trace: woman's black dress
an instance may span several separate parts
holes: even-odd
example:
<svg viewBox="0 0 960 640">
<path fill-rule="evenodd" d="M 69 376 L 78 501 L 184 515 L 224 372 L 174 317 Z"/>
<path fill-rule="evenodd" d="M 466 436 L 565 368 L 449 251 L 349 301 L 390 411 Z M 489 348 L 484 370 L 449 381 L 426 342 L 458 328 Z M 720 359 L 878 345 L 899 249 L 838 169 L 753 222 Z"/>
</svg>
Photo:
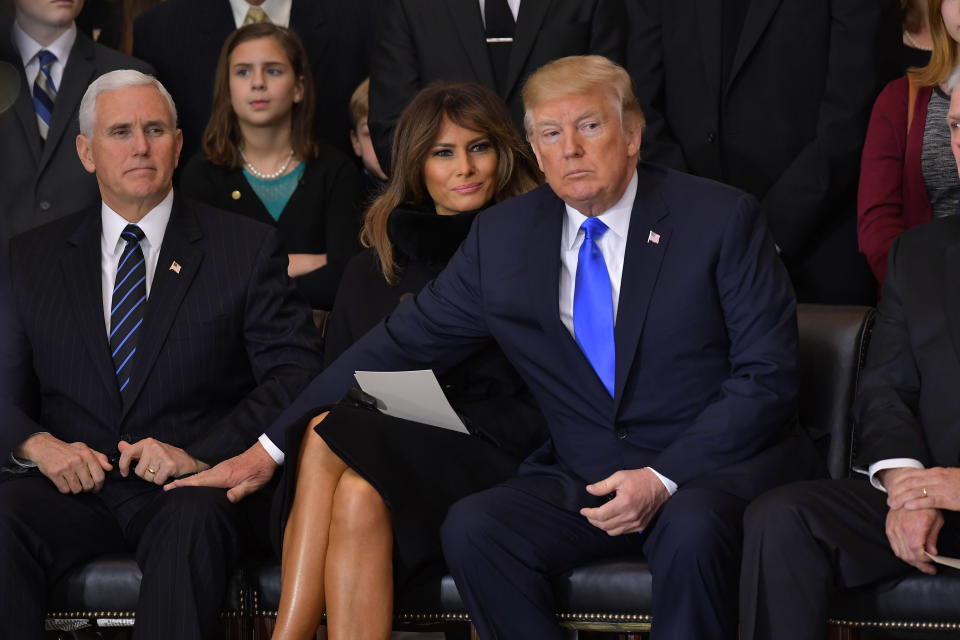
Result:
<svg viewBox="0 0 960 640">
<path fill-rule="evenodd" d="M 395 538 L 395 582 L 399 590 L 414 576 L 437 567 L 441 558 L 439 530 L 449 505 L 461 498 L 513 476 L 520 461 L 547 438 L 545 421 L 525 385 L 494 343 L 490 344 L 438 378 L 450 402 L 477 435 L 468 435 L 391 417 L 369 410 L 339 404 L 316 429 L 331 448 L 380 492 L 391 511 Z M 440 272 L 468 232 L 474 213 L 447 216 L 413 210 L 394 210 L 387 226 L 401 267 L 400 281 L 394 286 L 386 282 L 372 248 L 352 258 L 342 280 L 327 333 L 326 352 L 329 363 L 394 309 L 405 297 L 415 294 Z"/>
</svg>

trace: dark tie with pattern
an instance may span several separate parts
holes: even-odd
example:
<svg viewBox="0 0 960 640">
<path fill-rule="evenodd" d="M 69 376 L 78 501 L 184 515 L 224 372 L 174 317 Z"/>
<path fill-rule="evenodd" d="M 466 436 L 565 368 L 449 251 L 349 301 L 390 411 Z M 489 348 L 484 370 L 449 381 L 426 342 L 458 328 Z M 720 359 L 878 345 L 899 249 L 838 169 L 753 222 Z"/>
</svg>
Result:
<svg viewBox="0 0 960 640">
<path fill-rule="evenodd" d="M 485 0 L 484 10 L 486 42 L 498 89 L 502 94 L 506 89 L 507 75 L 515 28 L 515 21 L 507 0 Z"/>
<path fill-rule="evenodd" d="M 39 132 L 42 139 L 46 140 L 52 118 L 52 114 L 57 93 L 57 89 L 51 75 L 51 66 L 58 58 L 52 53 L 46 50 L 42 50 L 37 54 L 39 69 L 34 82 L 33 91 L 33 101 L 38 121 Z"/>
<path fill-rule="evenodd" d="M 137 225 L 129 224 L 120 235 L 127 243 L 118 265 L 112 298 L 109 341 L 119 388 L 122 396 L 129 387 L 132 365 L 137 348 L 139 330 L 143 321 L 146 298 L 146 274 L 145 261 L 140 242 L 144 237 L 144 233 Z"/>
</svg>

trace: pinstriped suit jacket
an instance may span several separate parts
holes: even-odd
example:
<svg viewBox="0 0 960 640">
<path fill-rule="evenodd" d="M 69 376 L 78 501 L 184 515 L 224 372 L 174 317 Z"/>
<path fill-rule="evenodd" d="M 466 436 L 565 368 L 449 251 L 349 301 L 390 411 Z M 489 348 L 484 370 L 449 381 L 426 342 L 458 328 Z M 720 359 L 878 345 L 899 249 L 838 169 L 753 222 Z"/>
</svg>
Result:
<svg viewBox="0 0 960 640">
<path fill-rule="evenodd" d="M 124 403 L 118 390 L 103 320 L 100 267 L 101 220 L 99 205 L 18 236 L 9 245 L 9 275 L 0 301 L 3 325 L 0 329 L 0 455 L 5 460 L 12 449 L 34 432 L 49 431 L 64 441 L 81 441 L 109 456 L 115 454 L 119 439 L 134 441 L 150 436 L 185 449 L 194 457 L 212 464 L 245 450 L 320 369 L 322 360 L 318 335 L 309 319 L 309 309 L 296 295 L 286 275 L 287 256 L 280 251 L 275 230 L 257 222 L 176 197 L 160 253 L 132 371 L 133 391 Z M 181 266 L 179 274 L 168 267 L 175 261 Z"/>
</svg>

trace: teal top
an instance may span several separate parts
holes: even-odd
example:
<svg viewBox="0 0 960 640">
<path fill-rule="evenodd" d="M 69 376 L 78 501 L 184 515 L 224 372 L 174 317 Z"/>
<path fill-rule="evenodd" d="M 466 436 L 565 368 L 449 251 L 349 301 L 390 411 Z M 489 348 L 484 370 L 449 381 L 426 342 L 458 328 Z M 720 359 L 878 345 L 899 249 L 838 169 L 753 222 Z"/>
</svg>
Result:
<svg viewBox="0 0 960 640">
<path fill-rule="evenodd" d="M 278 220 L 286 205 L 295 190 L 305 170 L 305 164 L 300 162 L 292 171 L 278 178 L 272 179 L 262 179 L 253 175 L 244 167 L 243 174 L 255 193 L 274 220 Z"/>
</svg>

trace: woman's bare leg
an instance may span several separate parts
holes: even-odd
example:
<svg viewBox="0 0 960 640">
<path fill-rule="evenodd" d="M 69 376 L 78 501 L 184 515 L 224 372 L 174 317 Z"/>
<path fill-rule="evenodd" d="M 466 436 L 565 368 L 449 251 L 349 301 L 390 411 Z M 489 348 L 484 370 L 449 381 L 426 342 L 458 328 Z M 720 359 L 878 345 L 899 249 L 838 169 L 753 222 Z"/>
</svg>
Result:
<svg viewBox="0 0 960 640">
<path fill-rule="evenodd" d="M 273 640 L 304 640 L 314 637 L 324 610 L 324 567 L 328 548 L 330 523 L 336 489 L 341 477 L 348 467 L 313 430 L 327 416 L 325 412 L 312 420 L 305 432 L 299 456 L 297 481 L 292 508 L 285 530 L 281 566 L 281 594 L 277 621 L 273 635 Z"/>
<path fill-rule="evenodd" d="M 391 633 L 393 609 L 393 530 L 389 511 L 377 490 L 353 470 L 348 468 L 341 476 L 334 498 L 332 518 L 329 535 L 325 580 L 327 591 L 327 627 L 329 640 L 387 640 Z"/>
</svg>

